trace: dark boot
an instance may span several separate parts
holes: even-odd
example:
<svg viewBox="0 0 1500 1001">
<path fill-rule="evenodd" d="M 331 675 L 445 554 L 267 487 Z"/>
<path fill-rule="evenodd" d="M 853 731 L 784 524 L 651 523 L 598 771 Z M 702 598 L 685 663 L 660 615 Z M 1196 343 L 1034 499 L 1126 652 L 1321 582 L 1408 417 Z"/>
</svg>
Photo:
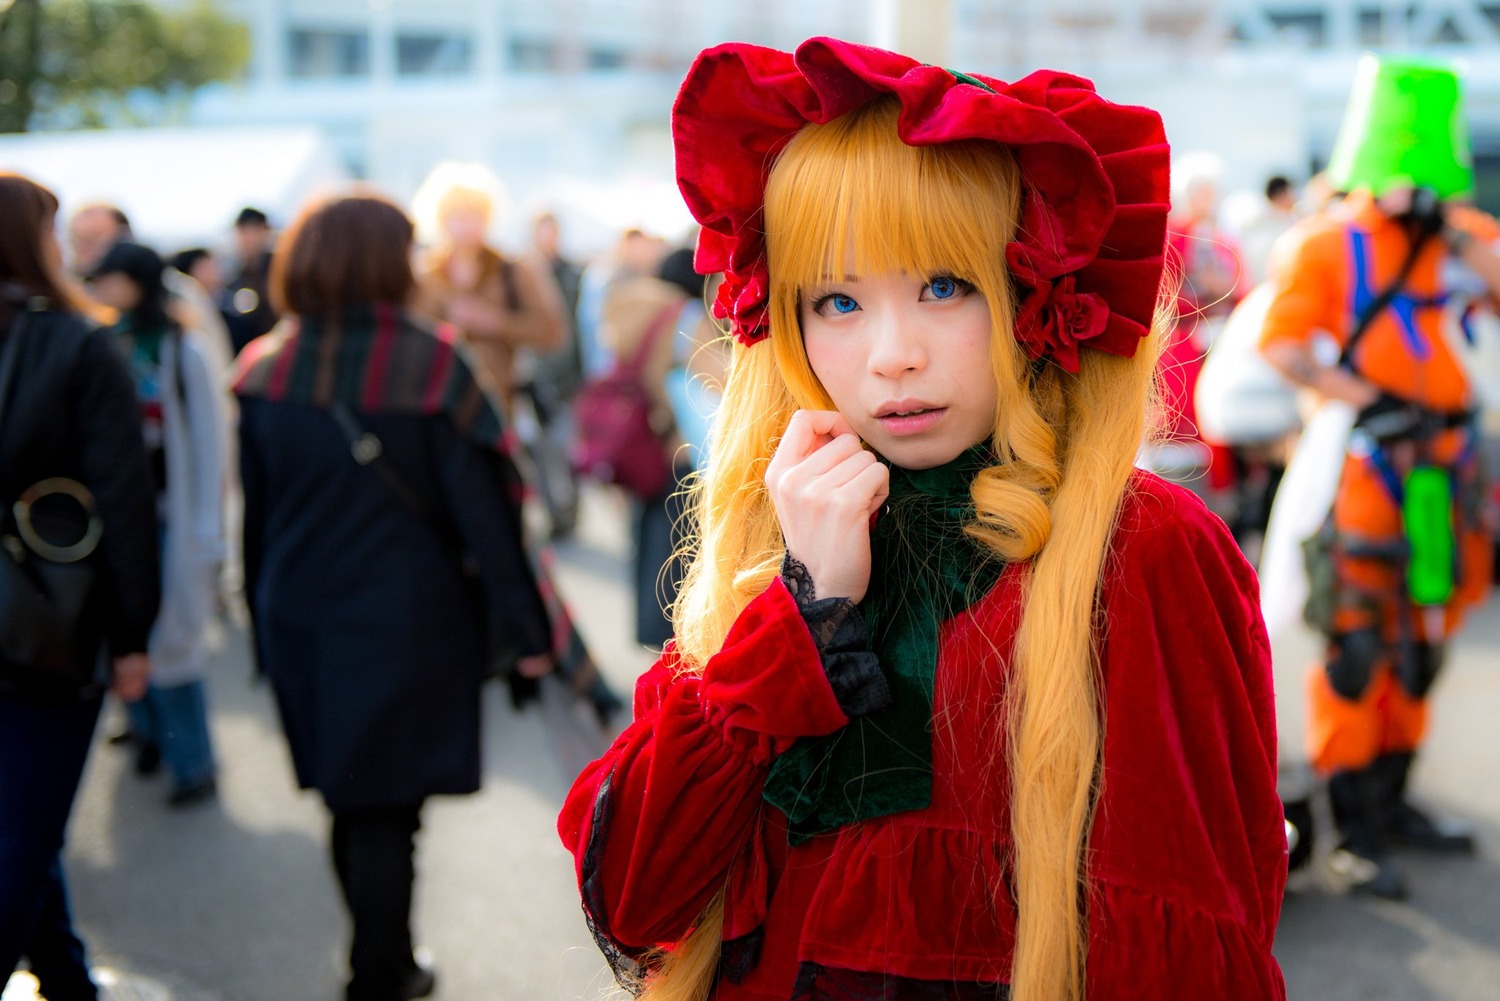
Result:
<svg viewBox="0 0 1500 1001">
<path fill-rule="evenodd" d="M 138 742 L 136 754 L 133 766 L 135 773 L 140 776 L 150 776 L 156 774 L 160 769 L 162 758 L 162 754 L 159 744 L 153 741 L 148 742 Z"/>
<path fill-rule="evenodd" d="M 1284 765 L 1278 769 L 1277 790 L 1283 805 L 1284 818 L 1288 836 L 1288 872 L 1295 872 L 1306 866 L 1312 859 L 1316 840 L 1315 822 L 1312 801 L 1315 782 L 1311 768 L 1303 765 L 1293 766 Z"/>
<path fill-rule="evenodd" d="M 1409 772 L 1415 756 L 1411 751 L 1381 755 L 1369 768 L 1375 775 L 1383 802 L 1384 832 L 1390 844 L 1398 848 L 1408 848 L 1440 854 L 1469 855 L 1474 853 L 1476 846 L 1472 829 L 1458 821 L 1433 818 L 1411 804 L 1405 795 Z"/>
<path fill-rule="evenodd" d="M 42 997 L 55 1001 L 98 1001 L 98 989 L 90 977 L 84 946 L 73 927 L 60 858 L 54 860 L 49 869 L 37 922 L 26 950 L 31 972 L 37 979 Z"/>
<path fill-rule="evenodd" d="M 1425 699 L 1440 674 L 1446 661 L 1446 649 L 1444 645 L 1419 642 L 1403 645 L 1396 662 L 1398 681 L 1414 699 Z"/>
<path fill-rule="evenodd" d="M 1394 900 L 1406 899 L 1407 891 L 1401 872 L 1389 853 L 1381 815 L 1376 776 L 1367 768 L 1336 773 L 1329 778 L 1328 789 L 1335 822 L 1341 834 L 1341 843 L 1330 858 L 1330 866 L 1347 884 L 1350 891 Z"/>
<path fill-rule="evenodd" d="M 414 957 L 409 923 L 414 875 L 413 839 L 420 826 L 418 807 L 336 812 L 333 819 L 332 850 L 336 873 L 352 920 L 353 934 L 350 955 L 351 978 L 346 989 L 346 1001 L 406 1001 L 432 993 L 435 979 L 432 967 Z"/>
<path fill-rule="evenodd" d="M 1284 816 L 1288 831 L 1288 872 L 1295 872 L 1306 866 L 1312 857 L 1314 845 L 1314 817 L 1310 801 L 1304 798 L 1284 802 Z"/>
<path fill-rule="evenodd" d="M 429 958 L 423 954 L 426 950 L 417 950 L 414 967 L 406 976 L 400 985 L 401 997 L 406 1001 L 411 1001 L 431 995 L 436 990 L 436 972 Z"/>
</svg>

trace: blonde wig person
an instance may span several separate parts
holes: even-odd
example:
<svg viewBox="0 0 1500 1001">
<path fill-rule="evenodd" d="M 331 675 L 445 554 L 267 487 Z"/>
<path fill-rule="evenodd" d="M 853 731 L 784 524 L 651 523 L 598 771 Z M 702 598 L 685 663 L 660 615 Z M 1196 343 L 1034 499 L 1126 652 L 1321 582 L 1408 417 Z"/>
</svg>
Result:
<svg viewBox="0 0 1500 1001">
<path fill-rule="evenodd" d="M 577 867 L 587 920 L 622 985 L 655 1001 L 865 999 L 1282 998 L 1286 992 L 1271 949 L 1285 875 L 1285 837 L 1277 794 L 1269 660 L 1252 574 L 1223 526 L 1189 494 L 1133 467 L 1146 427 L 1165 236 L 1168 149 L 1156 114 L 1104 102 L 1085 79 L 1042 71 L 1013 84 L 951 72 L 880 50 L 815 38 L 791 54 L 735 43 L 705 51 L 689 72 L 673 113 L 679 185 L 701 225 L 697 267 L 726 274 L 715 308 L 737 342 L 704 475 L 694 494 L 698 541 L 674 612 L 676 640 L 638 684 L 635 723 L 574 785 L 558 825 Z"/>
<path fill-rule="evenodd" d="M 518 383 L 518 356 L 523 350 L 552 351 L 563 345 L 569 331 L 560 293 L 548 267 L 530 258 L 512 259 L 492 246 L 489 235 L 496 220 L 503 214 L 508 201 L 497 177 L 482 165 L 444 162 L 434 167 L 413 198 L 413 209 L 430 247 L 419 269 L 414 311 L 432 319 L 453 324 L 462 334 L 489 389 L 497 395 L 507 415 Z"/>
</svg>

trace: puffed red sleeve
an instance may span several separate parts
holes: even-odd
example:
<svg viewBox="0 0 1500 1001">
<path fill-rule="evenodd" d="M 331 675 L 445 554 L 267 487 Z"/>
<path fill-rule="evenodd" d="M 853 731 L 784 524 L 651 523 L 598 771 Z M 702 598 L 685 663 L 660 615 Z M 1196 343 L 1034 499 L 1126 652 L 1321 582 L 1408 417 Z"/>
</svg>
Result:
<svg viewBox="0 0 1500 1001">
<path fill-rule="evenodd" d="M 671 945 L 683 939 L 716 892 L 730 883 L 726 937 L 752 930 L 764 913 L 764 865 L 756 865 L 762 790 L 772 760 L 800 737 L 828 734 L 848 723 L 827 678 L 811 634 L 787 588 L 778 579 L 740 613 L 720 652 L 707 662 L 701 676 L 681 674 L 671 650 L 637 684 L 635 719 L 604 756 L 587 768 L 573 784 L 559 819 L 559 834 L 574 857 L 585 908 L 596 935 L 628 951 Z"/>
<path fill-rule="evenodd" d="M 1088 976 L 1116 1001 L 1172 997 L 1254 1001 L 1285 998 L 1285 987 L 1272 948 L 1287 872 L 1285 828 L 1276 786 L 1276 734 L 1269 646 L 1259 611 L 1257 581 L 1224 525 L 1187 492 L 1143 475 L 1117 529 L 1113 568 L 1104 592 L 1105 629 L 1102 653 L 1104 728 L 1103 770 L 1090 851 L 1091 886 Z"/>
</svg>

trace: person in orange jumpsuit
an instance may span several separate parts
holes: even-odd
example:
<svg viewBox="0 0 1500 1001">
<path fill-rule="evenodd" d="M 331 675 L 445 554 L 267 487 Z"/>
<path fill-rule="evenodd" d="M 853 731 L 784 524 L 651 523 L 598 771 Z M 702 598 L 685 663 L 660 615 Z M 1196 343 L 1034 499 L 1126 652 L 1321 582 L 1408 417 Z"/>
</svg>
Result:
<svg viewBox="0 0 1500 1001">
<path fill-rule="evenodd" d="M 1428 693 L 1442 665 L 1445 642 L 1458 629 L 1467 610 L 1484 599 L 1491 579 L 1489 534 L 1483 524 L 1474 391 L 1444 328 L 1453 315 L 1495 306 L 1500 290 L 1499 228 L 1494 219 L 1450 200 L 1466 191 L 1450 174 L 1371 169 L 1368 158 L 1344 180 L 1351 193 L 1341 205 L 1299 227 L 1277 285 L 1261 338 L 1263 355 L 1292 380 L 1359 409 L 1325 533 L 1336 584 L 1323 598 L 1326 659 L 1310 676 L 1309 751 L 1315 770 L 1328 778 L 1330 800 L 1342 840 L 1333 861 L 1354 890 L 1396 899 L 1407 892 L 1389 849 L 1404 846 L 1451 852 L 1473 851 L 1472 837 L 1417 810 L 1405 798 L 1408 771 L 1428 729 Z M 1403 501 L 1410 471 L 1419 466 L 1445 470 L 1452 486 L 1452 586 L 1438 598 L 1419 599 L 1407 581 L 1414 537 L 1404 528 Z M 1341 354 L 1335 365 L 1313 347 L 1321 334 L 1330 337 Z M 1390 143 L 1393 129 L 1364 141 Z"/>
</svg>

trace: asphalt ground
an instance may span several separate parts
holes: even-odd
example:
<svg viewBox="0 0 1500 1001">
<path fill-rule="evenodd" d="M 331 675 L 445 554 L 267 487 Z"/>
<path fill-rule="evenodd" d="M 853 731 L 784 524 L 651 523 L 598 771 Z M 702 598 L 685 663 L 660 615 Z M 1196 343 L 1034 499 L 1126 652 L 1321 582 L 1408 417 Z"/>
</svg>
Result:
<svg viewBox="0 0 1500 1001">
<path fill-rule="evenodd" d="M 219 800 L 184 811 L 166 808 L 167 779 L 135 777 L 129 750 L 104 744 L 104 735 L 121 724 L 117 707 L 106 714 L 76 808 L 66 858 L 76 919 L 111 1001 L 338 1001 L 348 930 L 326 855 L 327 818 L 317 797 L 297 790 L 268 689 L 252 678 L 243 630 L 226 622 L 210 671 L 212 723 L 222 768 Z M 1452 661 L 1435 694 L 1433 735 L 1415 775 L 1416 794 L 1425 803 L 1474 822 L 1482 839 L 1478 857 L 1452 860 L 1406 858 L 1413 898 L 1398 904 L 1342 895 L 1322 866 L 1326 835 L 1312 869 L 1294 878 L 1276 942 L 1292 998 L 1325 1001 L 1496 1001 L 1500 992 L 1500 602 L 1491 601 L 1454 646 Z M 571 861 L 554 834 L 555 815 L 583 747 L 565 743 L 537 710 L 515 713 L 497 686 L 487 688 L 485 789 L 474 797 L 432 800 L 423 816 L 415 926 L 439 967 L 439 1001 L 597 998 L 612 985 L 579 911 Z M 561 582 L 609 676 L 624 690 L 651 658 L 632 644 L 624 505 L 597 493 L 588 497 L 579 539 L 559 549 Z M 1279 668 L 1283 718 L 1300 719 L 1298 671 Z M 32 1001 L 31 981 L 21 973 L 3 994 L 3 1001 Z"/>
</svg>

